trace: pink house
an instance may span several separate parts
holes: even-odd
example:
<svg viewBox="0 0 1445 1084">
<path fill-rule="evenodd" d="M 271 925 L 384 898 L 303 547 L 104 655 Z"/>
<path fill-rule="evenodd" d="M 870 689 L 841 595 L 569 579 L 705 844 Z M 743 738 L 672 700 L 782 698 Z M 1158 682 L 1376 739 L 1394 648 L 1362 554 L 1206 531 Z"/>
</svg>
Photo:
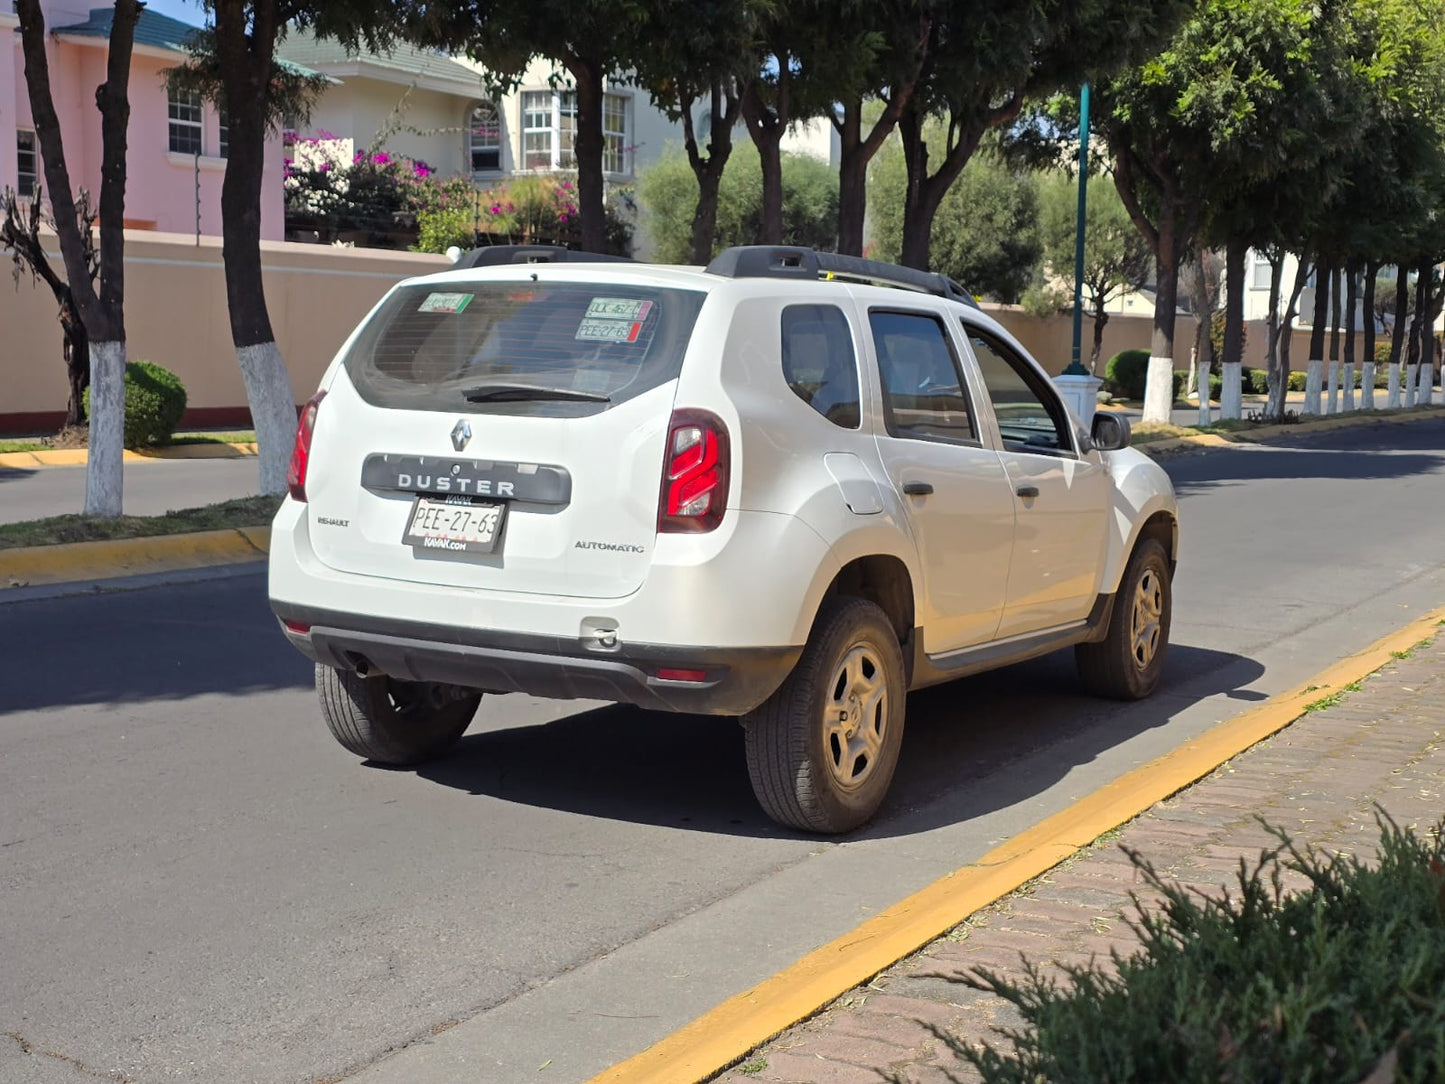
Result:
<svg viewBox="0 0 1445 1084">
<path fill-rule="evenodd" d="M 182 61 L 193 26 L 143 9 L 137 26 L 129 89 L 130 106 L 125 227 L 174 233 L 216 235 L 220 234 L 220 192 L 226 160 L 227 141 L 224 117 L 197 97 L 168 92 L 162 72 Z M 48 34 L 51 88 L 61 123 L 66 156 L 73 187 L 86 188 L 98 199 L 101 161 L 100 115 L 94 104 L 95 88 L 103 82 L 113 7 L 86 9 L 66 0 L 42 0 Z M 0 187 L 12 187 L 25 198 L 44 180 L 25 80 L 18 19 L 8 2 L 0 0 Z M 263 239 L 281 240 L 284 230 L 281 139 L 279 133 L 268 143 L 261 222 Z"/>
</svg>

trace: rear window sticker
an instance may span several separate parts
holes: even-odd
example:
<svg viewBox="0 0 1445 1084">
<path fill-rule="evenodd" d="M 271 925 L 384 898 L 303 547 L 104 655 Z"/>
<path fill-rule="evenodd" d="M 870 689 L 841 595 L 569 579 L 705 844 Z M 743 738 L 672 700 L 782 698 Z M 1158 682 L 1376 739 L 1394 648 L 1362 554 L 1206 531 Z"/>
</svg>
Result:
<svg viewBox="0 0 1445 1084">
<path fill-rule="evenodd" d="M 652 300 L 618 298 L 592 297 L 584 316 L 586 318 L 596 318 L 635 322 L 645 321 L 652 305 Z"/>
<path fill-rule="evenodd" d="M 623 319 L 597 319 L 584 317 L 580 322 L 575 337 L 576 341 L 585 341 L 619 343 L 628 343 L 635 342 L 641 330 L 642 322 Z"/>
<path fill-rule="evenodd" d="M 431 292 L 421 303 L 418 308 L 418 312 L 439 313 L 450 313 L 455 314 L 464 311 L 476 295 L 470 293 L 450 292 Z"/>
</svg>

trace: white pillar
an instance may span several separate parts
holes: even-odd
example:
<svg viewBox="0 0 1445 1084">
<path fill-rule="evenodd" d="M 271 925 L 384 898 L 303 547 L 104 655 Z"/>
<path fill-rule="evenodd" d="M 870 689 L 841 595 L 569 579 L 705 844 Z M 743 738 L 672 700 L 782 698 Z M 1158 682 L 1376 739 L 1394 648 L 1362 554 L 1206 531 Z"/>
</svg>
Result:
<svg viewBox="0 0 1445 1084">
<path fill-rule="evenodd" d="M 1086 375 L 1059 375 L 1053 381 L 1060 395 L 1083 425 L 1085 433 L 1091 432 L 1092 422 L 1097 406 L 1097 394 L 1103 383 L 1100 379 Z"/>
</svg>

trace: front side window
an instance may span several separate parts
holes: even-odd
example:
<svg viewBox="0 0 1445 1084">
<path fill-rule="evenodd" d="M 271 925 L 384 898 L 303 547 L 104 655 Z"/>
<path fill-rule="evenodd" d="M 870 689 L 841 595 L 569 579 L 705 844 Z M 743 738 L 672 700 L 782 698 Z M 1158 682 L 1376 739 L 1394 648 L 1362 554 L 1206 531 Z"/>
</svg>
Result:
<svg viewBox="0 0 1445 1084">
<path fill-rule="evenodd" d="M 955 443 L 977 443 L 978 436 L 962 381 L 961 370 L 943 324 L 935 315 L 874 310 L 869 316 L 878 362 L 888 431 L 892 436 Z"/>
<path fill-rule="evenodd" d="M 17 189 L 18 196 L 24 198 L 33 197 L 37 186 L 38 170 L 38 159 L 35 132 L 28 130 L 17 130 L 17 162 L 18 166 Z"/>
<path fill-rule="evenodd" d="M 1269 290 L 1272 276 L 1272 268 L 1268 259 L 1261 254 L 1254 254 L 1253 259 L 1251 283 L 1251 289 Z"/>
<path fill-rule="evenodd" d="M 795 394 L 826 419 L 843 428 L 856 429 L 860 426 L 860 401 L 857 365 L 849 323 L 841 310 L 832 305 L 791 305 L 783 309 L 781 357 L 784 379 Z"/>
<path fill-rule="evenodd" d="M 603 117 L 604 139 L 604 172 L 625 174 L 630 172 L 630 146 L 627 127 L 628 101 L 627 96 L 619 94 L 605 94 L 604 99 Z"/>
<path fill-rule="evenodd" d="M 1003 441 L 1008 450 L 1050 454 L 1073 452 L 1065 414 L 1058 399 L 1043 389 L 1044 379 L 1008 346 L 990 334 L 965 325 L 964 330 L 980 368 L 987 393 L 992 404 Z"/>
<path fill-rule="evenodd" d="M 193 91 L 171 90 L 168 97 L 169 138 L 168 143 L 169 150 L 174 153 L 197 155 L 202 153 L 202 103 L 199 94 Z"/>
<path fill-rule="evenodd" d="M 468 146 L 470 169 L 474 173 L 499 171 L 501 167 L 501 127 L 499 111 L 491 101 L 478 102 L 470 111 L 468 125 Z"/>
<path fill-rule="evenodd" d="M 523 167 L 530 170 L 575 169 L 575 139 L 577 123 L 577 108 L 575 91 L 544 91 L 524 91 L 522 97 L 523 121 Z"/>
</svg>

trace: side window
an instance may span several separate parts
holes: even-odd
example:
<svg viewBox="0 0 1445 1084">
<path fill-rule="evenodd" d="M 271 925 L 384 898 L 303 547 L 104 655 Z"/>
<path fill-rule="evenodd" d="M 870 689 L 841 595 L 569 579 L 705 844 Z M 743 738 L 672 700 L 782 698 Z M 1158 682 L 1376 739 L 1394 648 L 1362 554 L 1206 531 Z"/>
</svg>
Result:
<svg viewBox="0 0 1445 1084">
<path fill-rule="evenodd" d="M 1016 352 L 994 337 L 964 324 L 964 330 L 979 365 L 987 392 L 993 406 L 1003 441 L 1010 450 L 1047 453 L 1072 452 L 1073 446 L 1068 433 L 1067 417 L 1057 398 L 1040 387 L 1044 380 Z"/>
<path fill-rule="evenodd" d="M 978 435 L 964 390 L 959 365 L 942 322 L 932 315 L 873 310 L 870 321 L 878 361 L 887 429 L 892 436 L 950 442 L 977 442 Z"/>
<path fill-rule="evenodd" d="M 856 429 L 860 426 L 860 400 L 857 365 L 851 332 L 846 318 L 840 309 L 831 305 L 792 305 L 784 308 L 781 316 L 782 344 L 781 353 L 784 379 L 795 394 L 826 419 L 843 428 Z"/>
</svg>

